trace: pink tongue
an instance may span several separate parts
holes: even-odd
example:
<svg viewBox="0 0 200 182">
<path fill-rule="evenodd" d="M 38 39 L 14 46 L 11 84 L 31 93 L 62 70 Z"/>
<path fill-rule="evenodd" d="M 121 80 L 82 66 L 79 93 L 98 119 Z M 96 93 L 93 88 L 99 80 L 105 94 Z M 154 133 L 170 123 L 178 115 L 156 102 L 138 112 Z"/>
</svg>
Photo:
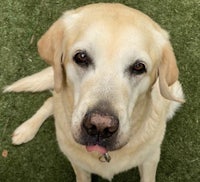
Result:
<svg viewBox="0 0 200 182">
<path fill-rule="evenodd" d="M 93 145 L 95 146 L 86 146 L 87 151 L 90 152 L 96 151 L 102 154 L 105 154 L 107 151 L 105 148 L 98 145 Z"/>
</svg>

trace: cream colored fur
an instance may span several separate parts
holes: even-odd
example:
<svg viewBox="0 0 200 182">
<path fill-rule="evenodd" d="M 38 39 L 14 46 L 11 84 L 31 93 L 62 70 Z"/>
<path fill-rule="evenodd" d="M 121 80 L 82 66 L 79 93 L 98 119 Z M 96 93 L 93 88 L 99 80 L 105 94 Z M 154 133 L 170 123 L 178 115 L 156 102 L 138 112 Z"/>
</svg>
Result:
<svg viewBox="0 0 200 182">
<path fill-rule="evenodd" d="M 47 100 L 34 116 L 16 129 L 12 138 L 13 144 L 17 145 L 30 141 L 35 135 L 42 124 L 50 115 L 54 115 L 56 128 L 57 138 L 61 151 L 67 156 L 73 167 L 76 174 L 76 178 L 77 182 L 89 182 L 91 178 L 90 174 L 95 173 L 107 179 L 111 180 L 114 175 L 138 165 L 142 182 L 155 182 L 156 171 L 160 156 L 160 147 L 165 133 L 166 125 L 166 121 L 172 117 L 177 109 L 184 100 L 182 89 L 178 79 L 178 70 L 175 57 L 169 41 L 168 34 L 157 24 L 147 16 L 138 11 L 119 4 L 102 4 L 100 3 L 86 6 L 75 10 L 69 11 L 53 24 L 38 42 L 38 49 L 41 56 L 44 60 L 52 66 L 40 72 L 28 77 L 23 78 L 12 85 L 6 87 L 5 92 L 18 91 L 40 91 L 54 89 L 52 97 Z M 107 99 L 119 115 L 120 125 L 116 143 L 122 147 L 110 152 L 111 159 L 110 163 L 103 163 L 98 160 L 99 154 L 94 152 L 89 154 L 83 145 L 76 142 L 80 137 L 81 121 L 88 109 L 92 107 L 101 100 Z M 85 50 L 90 54 L 93 60 L 93 65 L 86 69 L 81 68 L 71 59 L 77 50 Z M 127 72 L 127 68 L 137 60 L 142 60 L 147 68 L 147 72 L 140 75 L 131 75 Z"/>
</svg>

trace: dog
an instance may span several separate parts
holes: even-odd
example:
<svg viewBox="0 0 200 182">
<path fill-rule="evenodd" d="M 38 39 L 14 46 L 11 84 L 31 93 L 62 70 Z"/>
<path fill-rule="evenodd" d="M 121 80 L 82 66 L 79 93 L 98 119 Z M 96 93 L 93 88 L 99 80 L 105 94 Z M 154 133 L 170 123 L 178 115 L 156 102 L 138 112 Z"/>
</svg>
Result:
<svg viewBox="0 0 200 182">
<path fill-rule="evenodd" d="M 65 12 L 49 29 L 38 42 L 38 53 L 51 66 L 38 73 L 24 78 L 5 88 L 5 92 L 37 91 L 52 90 L 53 96 L 47 99 L 44 104 L 34 115 L 15 130 L 12 137 L 13 144 L 18 145 L 32 140 L 42 124 L 49 116 L 53 115 L 55 119 L 56 133 L 59 146 L 61 150 L 71 163 L 75 173 L 77 182 L 91 182 L 91 174 L 96 174 L 111 181 L 114 175 L 138 166 L 141 179 L 141 182 L 154 182 L 156 177 L 156 171 L 160 156 L 160 150 L 166 127 L 166 121 L 172 118 L 175 112 L 185 100 L 181 85 L 178 80 L 179 73 L 173 49 L 170 43 L 168 33 L 164 30 L 148 16 L 137 10 L 120 4 L 102 3 L 89 5 Z"/>
</svg>

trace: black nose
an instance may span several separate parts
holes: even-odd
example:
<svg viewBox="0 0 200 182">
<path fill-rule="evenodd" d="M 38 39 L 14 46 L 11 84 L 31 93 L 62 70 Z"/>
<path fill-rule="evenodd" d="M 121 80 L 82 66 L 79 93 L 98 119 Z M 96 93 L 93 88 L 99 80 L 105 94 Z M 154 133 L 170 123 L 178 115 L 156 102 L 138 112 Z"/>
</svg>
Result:
<svg viewBox="0 0 200 182">
<path fill-rule="evenodd" d="M 101 139 L 110 138 L 115 133 L 116 133 L 119 127 L 119 121 L 117 117 L 111 114 L 96 110 L 97 111 L 93 111 L 86 114 L 83 120 L 83 128 L 90 137 L 100 138 Z"/>
</svg>

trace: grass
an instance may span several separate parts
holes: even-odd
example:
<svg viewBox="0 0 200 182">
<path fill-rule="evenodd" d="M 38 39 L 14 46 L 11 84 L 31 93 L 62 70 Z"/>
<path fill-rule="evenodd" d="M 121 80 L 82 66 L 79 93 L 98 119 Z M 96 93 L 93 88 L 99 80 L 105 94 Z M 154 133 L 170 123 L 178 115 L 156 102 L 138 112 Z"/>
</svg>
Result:
<svg viewBox="0 0 200 182">
<path fill-rule="evenodd" d="M 200 50 L 200 22 L 200 4 L 199 0 L 179 0 L 175 1 L 171 0 L 121 0 L 117 1 L 115 0 L 111 2 L 120 2 L 143 11 L 150 16 L 170 32 L 172 42 L 175 52 L 180 70 L 180 80 L 182 82 L 187 101 L 171 122 L 168 123 L 166 136 L 162 146 L 161 160 L 158 167 L 157 178 L 157 182 L 200 182 L 200 117 L 199 101 L 200 93 Z M 11 134 L 17 126 L 32 115 L 49 95 L 49 93 L 41 93 L 33 94 L 29 93 L 11 94 L 0 94 L 0 154 L 5 150 L 9 151 L 7 157 L 0 156 L 0 181 L 5 182 L 37 182 L 41 181 L 58 182 L 63 181 L 70 182 L 75 181 L 75 176 L 71 167 L 67 160 L 61 153 L 57 145 L 53 118 L 51 118 L 43 125 L 35 139 L 28 143 L 20 146 L 13 146 L 11 143 Z M 2 0 L 0 8 L 0 46 L 1 50 L 0 71 L 0 88 L 28 74 L 36 72 L 47 66 L 39 57 L 36 48 L 37 40 L 60 15 L 63 11 L 98 1 L 84 0 L 56 0 L 52 1 L 48 0 L 20 0 L 16 1 L 12 0 Z M 138 171 L 134 169 L 115 176 L 113 181 L 122 182 L 139 181 Z M 106 181 L 99 178 L 100 182 Z M 103 2 L 110 2 L 108 0 Z"/>
</svg>

